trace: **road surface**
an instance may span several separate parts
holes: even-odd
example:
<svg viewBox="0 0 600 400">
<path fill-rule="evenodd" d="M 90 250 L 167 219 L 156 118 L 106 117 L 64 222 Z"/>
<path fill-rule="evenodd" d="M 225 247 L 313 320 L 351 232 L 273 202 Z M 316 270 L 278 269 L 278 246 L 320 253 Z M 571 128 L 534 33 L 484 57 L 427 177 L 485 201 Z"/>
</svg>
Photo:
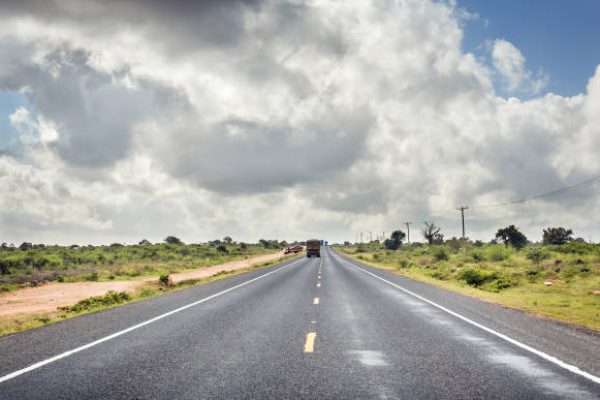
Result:
<svg viewBox="0 0 600 400">
<path fill-rule="evenodd" d="M 0 399 L 118 399 L 141 398 L 200 399 L 211 398 L 242 399 L 310 398 L 319 399 L 435 399 L 503 398 L 526 399 L 600 399 L 600 336 L 559 323 L 536 318 L 372 268 L 346 258 L 325 247 L 322 258 L 290 260 L 274 266 L 145 301 L 81 317 L 0 339 Z"/>
</svg>

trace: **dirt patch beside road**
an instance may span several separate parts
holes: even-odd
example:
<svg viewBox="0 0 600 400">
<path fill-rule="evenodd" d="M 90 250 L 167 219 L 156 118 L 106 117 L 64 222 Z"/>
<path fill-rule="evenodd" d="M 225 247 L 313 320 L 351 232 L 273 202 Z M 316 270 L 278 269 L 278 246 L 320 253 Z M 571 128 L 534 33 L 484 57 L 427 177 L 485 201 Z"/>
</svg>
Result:
<svg viewBox="0 0 600 400">
<path fill-rule="evenodd" d="M 20 289 L 0 296 L 0 317 L 7 317 L 56 311 L 57 308 L 73 305 L 82 300 L 94 296 L 101 296 L 110 291 L 123 292 L 131 292 L 143 285 L 148 283 L 157 282 L 159 278 L 150 278 L 146 277 L 128 281 L 92 282 L 59 283 L 53 282 L 42 286 Z M 243 269 L 281 258 L 284 253 L 275 253 L 231 262 L 191 271 L 171 274 L 172 281 L 176 283 L 187 280 L 206 278 L 221 272 Z"/>
</svg>

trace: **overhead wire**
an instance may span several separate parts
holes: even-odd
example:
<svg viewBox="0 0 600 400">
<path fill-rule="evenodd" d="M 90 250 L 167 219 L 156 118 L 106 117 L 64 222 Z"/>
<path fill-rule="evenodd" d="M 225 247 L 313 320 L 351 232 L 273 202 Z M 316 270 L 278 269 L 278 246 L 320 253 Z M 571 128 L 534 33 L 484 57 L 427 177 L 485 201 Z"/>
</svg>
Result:
<svg viewBox="0 0 600 400">
<path fill-rule="evenodd" d="M 600 175 L 595 177 L 570 185 L 557 189 L 546 192 L 541 193 L 531 196 L 515 200 L 498 203 L 490 204 L 475 204 L 470 207 L 485 208 L 507 206 L 521 204 L 537 199 L 559 195 L 590 186 L 600 183 Z"/>
</svg>

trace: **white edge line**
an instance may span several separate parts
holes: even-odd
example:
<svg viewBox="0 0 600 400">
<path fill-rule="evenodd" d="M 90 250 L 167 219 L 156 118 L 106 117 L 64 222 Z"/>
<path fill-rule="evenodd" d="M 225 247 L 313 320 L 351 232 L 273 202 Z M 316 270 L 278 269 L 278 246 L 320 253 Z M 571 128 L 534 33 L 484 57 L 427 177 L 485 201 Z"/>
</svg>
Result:
<svg viewBox="0 0 600 400">
<path fill-rule="evenodd" d="M 552 363 L 573 373 L 581 376 L 600 385 L 600 377 L 594 375 L 584 371 L 575 366 L 564 362 L 557 358 L 523 343 L 474 321 L 423 297 L 413 292 L 383 278 L 364 269 L 343 258 L 342 258 L 347 264 L 360 271 L 384 282 L 412 296 L 470 324 L 500 338 L 522 349 L 532 353 Z"/>
<path fill-rule="evenodd" d="M 234 290 L 263 278 L 289 267 L 302 260 L 297 260 L 291 263 L 247 281 L 189 304 L 178 308 L 115 333 L 97 340 L 36 363 L 24 368 L 0 377 L 0 383 L 4 382 L 36 369 L 90 348 L 97 345 L 128 333 L 182 311 L 189 308 L 213 299 Z"/>
</svg>

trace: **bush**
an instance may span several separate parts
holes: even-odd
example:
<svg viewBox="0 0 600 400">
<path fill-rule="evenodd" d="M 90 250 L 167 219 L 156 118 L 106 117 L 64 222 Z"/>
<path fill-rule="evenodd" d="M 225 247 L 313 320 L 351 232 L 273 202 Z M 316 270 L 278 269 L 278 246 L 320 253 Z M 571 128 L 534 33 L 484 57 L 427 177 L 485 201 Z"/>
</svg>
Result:
<svg viewBox="0 0 600 400">
<path fill-rule="evenodd" d="M 433 278 L 439 280 L 447 280 L 449 277 L 450 276 L 448 272 L 435 270 L 428 274 Z"/>
<path fill-rule="evenodd" d="M 123 303 L 131 299 L 131 297 L 128 293 L 124 292 L 119 292 L 109 291 L 106 295 L 102 296 L 97 296 L 88 298 L 83 300 L 72 306 L 58 308 L 63 311 L 77 313 L 96 309 Z"/>
<path fill-rule="evenodd" d="M 495 262 L 503 261 L 507 259 L 510 255 L 510 250 L 505 247 L 506 246 L 496 245 L 492 245 L 494 246 L 490 246 L 487 250 L 487 258 L 492 261 Z"/>
<path fill-rule="evenodd" d="M 563 245 L 557 245 L 551 246 L 552 250 L 565 254 L 577 254 L 581 255 L 597 253 L 598 249 L 596 245 L 592 244 L 576 242 L 574 240 Z"/>
<path fill-rule="evenodd" d="M 483 253 L 480 251 L 474 251 L 471 255 L 471 256 L 475 262 L 480 262 L 485 261 L 485 257 Z"/>
<path fill-rule="evenodd" d="M 532 249 L 527 253 L 526 258 L 532 261 L 537 264 L 544 260 L 549 258 L 550 254 L 542 249 L 537 248 L 533 248 L 535 249 Z"/>
<path fill-rule="evenodd" d="M 436 261 L 448 261 L 449 259 L 449 255 L 447 251 L 444 247 L 435 247 L 432 252 L 433 256 Z"/>
<path fill-rule="evenodd" d="M 98 281 L 99 276 L 97 272 L 94 272 L 88 276 L 87 279 L 87 280 L 92 281 Z"/>
<path fill-rule="evenodd" d="M 159 276 L 159 283 L 165 286 L 170 286 L 171 282 L 170 276 L 168 274 L 164 274 Z"/>
<path fill-rule="evenodd" d="M 495 280 L 497 277 L 497 273 L 492 271 L 485 271 L 481 269 L 470 268 L 466 268 L 459 272 L 457 279 L 465 281 L 470 286 L 478 287 L 482 285 L 487 282 Z"/>
<path fill-rule="evenodd" d="M 497 290 L 501 290 L 509 288 L 515 286 L 517 286 L 517 282 L 513 280 L 506 277 L 500 277 L 495 281 L 494 285 Z"/>
</svg>

